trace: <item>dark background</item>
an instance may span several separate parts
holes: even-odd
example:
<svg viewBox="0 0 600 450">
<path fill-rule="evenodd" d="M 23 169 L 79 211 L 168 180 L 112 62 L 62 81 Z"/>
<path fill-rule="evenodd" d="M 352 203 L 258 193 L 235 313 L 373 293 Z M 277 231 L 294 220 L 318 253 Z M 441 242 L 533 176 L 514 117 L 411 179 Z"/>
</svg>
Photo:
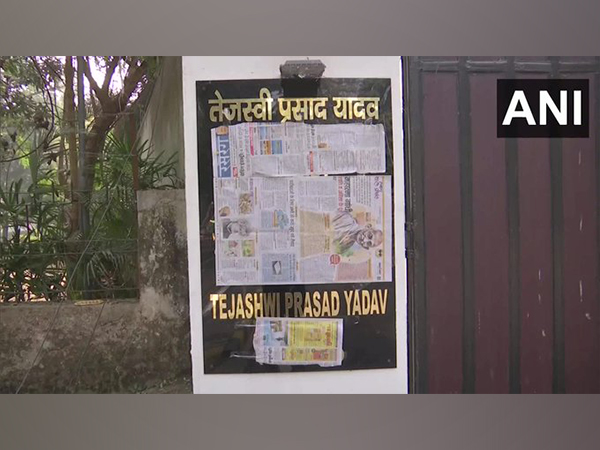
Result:
<svg viewBox="0 0 600 450">
<path fill-rule="evenodd" d="M 214 201 L 210 130 L 220 125 L 209 121 L 208 99 L 215 99 L 214 91 L 218 89 L 224 99 L 257 98 L 260 89 L 267 86 L 273 98 L 273 121 L 280 120 L 277 107 L 277 97 L 380 97 L 379 120 L 371 122 L 384 124 L 386 139 L 386 174 L 393 176 L 393 155 L 390 79 L 324 79 L 318 81 L 290 82 L 283 80 L 197 81 L 198 129 L 198 150 L 202 283 L 205 373 L 241 373 L 319 371 L 386 368 L 396 367 L 395 281 L 380 283 L 354 284 L 329 284 L 274 286 L 215 286 L 215 247 L 213 239 Z M 254 329 L 250 327 L 236 327 L 236 323 L 250 324 L 254 321 L 213 320 L 209 297 L 210 293 L 227 293 L 280 292 L 280 298 L 283 302 L 283 292 L 305 292 L 339 290 L 342 314 L 345 310 L 344 289 L 388 289 L 388 306 L 386 315 L 360 316 L 339 316 L 344 318 L 344 338 L 343 347 L 345 355 L 342 365 L 337 367 L 260 365 L 251 359 L 230 357 L 232 352 L 253 354 L 252 338 Z M 332 113 L 333 102 L 328 101 L 328 121 L 317 120 L 306 123 L 341 123 Z M 364 122 L 364 120 L 349 120 L 344 122 Z M 395 268 L 393 263 L 393 277 Z"/>
</svg>

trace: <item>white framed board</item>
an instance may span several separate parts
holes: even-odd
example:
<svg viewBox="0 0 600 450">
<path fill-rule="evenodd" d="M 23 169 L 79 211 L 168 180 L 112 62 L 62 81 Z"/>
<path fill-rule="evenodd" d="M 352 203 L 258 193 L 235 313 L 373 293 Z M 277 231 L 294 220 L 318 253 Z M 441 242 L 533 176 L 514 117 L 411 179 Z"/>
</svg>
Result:
<svg viewBox="0 0 600 450">
<path fill-rule="evenodd" d="M 290 60 L 303 60 L 308 57 L 276 57 L 182 57 L 186 194 L 193 380 L 194 393 L 406 393 L 408 388 L 406 263 L 404 253 L 404 189 L 401 57 L 309 57 L 324 62 L 325 70 L 312 95 L 280 81 L 280 65 Z M 274 327 L 285 326 L 285 347 L 253 347 L 256 353 L 278 352 L 275 357 L 252 358 L 253 327 L 258 322 Z M 339 330 L 332 348 L 297 348 L 293 345 L 305 346 L 322 329 L 324 334 Z M 337 359 L 310 365 L 305 358 L 325 358 L 335 354 Z M 261 328 L 261 339 L 273 338 L 275 328 Z"/>
</svg>

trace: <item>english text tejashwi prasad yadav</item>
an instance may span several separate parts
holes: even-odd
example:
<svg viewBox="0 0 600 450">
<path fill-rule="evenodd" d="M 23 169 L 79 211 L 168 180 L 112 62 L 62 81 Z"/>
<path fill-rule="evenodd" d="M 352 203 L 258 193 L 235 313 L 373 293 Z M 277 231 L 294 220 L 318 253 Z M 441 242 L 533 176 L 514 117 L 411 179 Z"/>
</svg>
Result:
<svg viewBox="0 0 600 450">
<path fill-rule="evenodd" d="M 306 292 L 282 292 L 268 293 L 258 292 L 250 293 L 214 294 L 210 295 L 212 318 L 216 320 L 228 320 L 251 319 L 258 317 L 334 317 L 348 315 L 381 315 L 386 313 L 388 296 L 388 288 L 384 289 L 358 289 L 341 291 L 333 290 Z"/>
</svg>

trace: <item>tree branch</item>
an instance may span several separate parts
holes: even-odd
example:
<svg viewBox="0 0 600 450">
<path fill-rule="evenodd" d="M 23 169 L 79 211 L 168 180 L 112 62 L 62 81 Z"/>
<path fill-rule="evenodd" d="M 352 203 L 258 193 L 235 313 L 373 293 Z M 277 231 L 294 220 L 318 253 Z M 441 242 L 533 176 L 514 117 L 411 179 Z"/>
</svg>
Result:
<svg viewBox="0 0 600 450">
<path fill-rule="evenodd" d="M 99 86 L 91 74 L 88 61 L 84 58 L 82 58 L 83 64 L 83 69 L 84 73 L 90 84 L 90 86 L 101 104 L 107 103 L 110 100 L 108 95 L 104 93 L 104 91 Z"/>
<path fill-rule="evenodd" d="M 147 64 L 144 60 L 138 65 L 130 65 L 123 83 L 123 88 L 120 94 L 117 96 L 116 101 L 117 112 L 122 112 L 125 108 L 132 94 L 138 86 L 146 73 L 147 68 Z"/>
<path fill-rule="evenodd" d="M 85 164 L 84 162 L 85 174 L 85 185 L 82 189 L 87 192 L 93 191 L 94 177 L 94 173 L 93 169 L 99 157 L 104 139 L 111 128 L 118 119 L 120 115 L 128 110 L 130 100 L 132 95 L 137 88 L 147 86 L 144 79 L 147 71 L 147 63 L 142 60 L 132 61 L 127 61 L 128 69 L 123 81 L 123 85 L 119 93 L 113 96 L 107 95 L 103 102 L 99 97 L 100 103 L 100 112 L 95 117 L 86 141 Z"/>
<path fill-rule="evenodd" d="M 109 95 L 109 86 L 115 71 L 121 59 L 121 56 L 116 56 L 109 60 L 107 65 L 105 77 L 102 87 L 102 91 Z"/>
</svg>

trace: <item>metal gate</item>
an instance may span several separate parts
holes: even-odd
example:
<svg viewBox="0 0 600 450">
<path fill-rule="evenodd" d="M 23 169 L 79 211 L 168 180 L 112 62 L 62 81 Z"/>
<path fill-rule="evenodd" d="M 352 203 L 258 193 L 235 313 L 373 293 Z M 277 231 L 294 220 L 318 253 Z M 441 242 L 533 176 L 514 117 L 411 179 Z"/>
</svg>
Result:
<svg viewBox="0 0 600 450">
<path fill-rule="evenodd" d="M 600 392 L 600 291 L 599 287 L 600 197 L 600 58 L 539 58 L 479 57 L 457 58 L 413 57 L 404 59 L 405 141 L 407 208 L 407 248 L 409 291 L 410 388 L 412 392 L 451 393 L 497 393 Z M 590 78 L 590 137 L 586 139 L 500 139 L 496 137 L 496 79 L 517 77 Z"/>
</svg>

